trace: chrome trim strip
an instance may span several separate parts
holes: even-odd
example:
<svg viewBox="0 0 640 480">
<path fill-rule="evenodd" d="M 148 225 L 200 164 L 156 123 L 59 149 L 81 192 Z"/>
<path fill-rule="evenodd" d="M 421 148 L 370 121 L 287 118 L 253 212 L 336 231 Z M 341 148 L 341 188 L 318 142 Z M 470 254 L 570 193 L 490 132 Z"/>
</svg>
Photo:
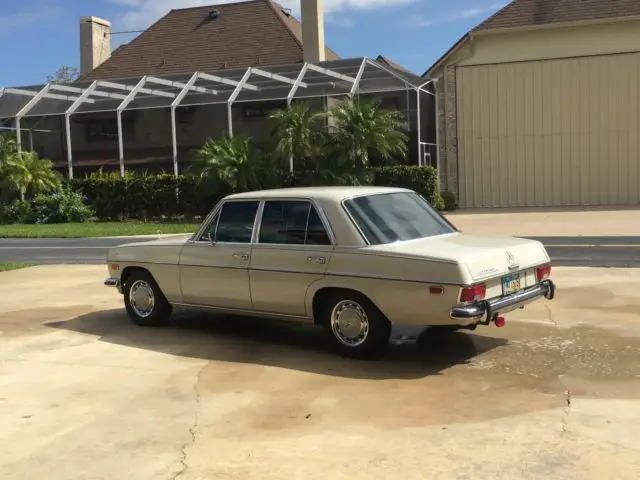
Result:
<svg viewBox="0 0 640 480">
<path fill-rule="evenodd" d="M 171 304 L 175 307 L 189 309 L 210 311 L 216 313 L 238 315 L 244 315 L 254 317 L 262 317 L 272 319 L 278 319 L 288 321 L 301 321 L 306 322 L 313 321 L 312 317 L 298 315 L 282 314 L 271 312 L 267 312 L 254 310 L 217 307 L 213 306 L 184 303 L 177 303 L 175 302 Z"/>
<path fill-rule="evenodd" d="M 555 284 L 550 280 L 546 280 L 537 285 L 508 296 L 498 298 L 491 300 L 478 302 L 473 304 L 457 306 L 451 309 L 450 314 L 450 318 L 456 320 L 477 320 L 486 316 L 486 321 L 491 321 L 495 315 L 502 313 L 507 313 L 520 308 L 536 300 L 540 297 L 544 297 L 550 300 L 554 298 L 555 294 Z"/>
</svg>

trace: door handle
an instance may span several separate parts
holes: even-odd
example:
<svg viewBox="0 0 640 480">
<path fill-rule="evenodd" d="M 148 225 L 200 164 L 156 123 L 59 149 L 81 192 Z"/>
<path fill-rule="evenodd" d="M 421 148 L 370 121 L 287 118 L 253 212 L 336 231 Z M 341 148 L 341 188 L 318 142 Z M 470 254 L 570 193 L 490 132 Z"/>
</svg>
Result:
<svg viewBox="0 0 640 480">
<path fill-rule="evenodd" d="M 248 254 L 244 254 L 234 253 L 233 256 L 233 258 L 238 259 L 245 261 L 249 260 L 249 256 Z"/>
<path fill-rule="evenodd" d="M 307 258 L 307 262 L 311 263 L 314 262 L 321 264 L 325 264 L 326 262 L 326 258 L 321 256 L 319 257 L 310 256 L 308 257 Z"/>
</svg>

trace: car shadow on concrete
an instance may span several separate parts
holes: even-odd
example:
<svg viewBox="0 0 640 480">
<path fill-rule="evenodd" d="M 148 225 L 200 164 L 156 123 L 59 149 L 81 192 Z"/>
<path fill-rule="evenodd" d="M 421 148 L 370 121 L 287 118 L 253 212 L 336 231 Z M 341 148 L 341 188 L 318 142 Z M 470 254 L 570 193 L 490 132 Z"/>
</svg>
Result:
<svg viewBox="0 0 640 480">
<path fill-rule="evenodd" d="M 348 378 L 373 379 L 410 379 L 439 374 L 448 368 L 467 363 L 476 356 L 507 344 L 507 340 L 464 332 L 435 333 L 427 328 L 414 342 L 391 346 L 384 356 L 374 361 L 361 361 L 340 357 L 329 349 L 320 328 L 310 325 L 251 318 L 188 312 L 175 312 L 170 325 L 158 328 L 145 328 L 132 324 L 124 310 L 118 309 L 85 314 L 70 320 L 45 323 L 49 327 L 98 336 L 100 341 L 130 347 L 146 349 L 173 355 L 216 361 L 255 364 Z"/>
</svg>

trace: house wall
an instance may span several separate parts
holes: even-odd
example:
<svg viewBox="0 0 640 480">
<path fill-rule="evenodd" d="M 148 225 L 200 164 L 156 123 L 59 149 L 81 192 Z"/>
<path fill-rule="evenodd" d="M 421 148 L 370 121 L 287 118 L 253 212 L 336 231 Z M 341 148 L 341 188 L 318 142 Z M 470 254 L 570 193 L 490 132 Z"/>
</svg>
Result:
<svg viewBox="0 0 640 480">
<path fill-rule="evenodd" d="M 439 149 L 442 186 L 458 196 L 459 162 L 458 153 L 459 137 L 458 112 L 461 107 L 458 97 L 458 69 L 466 67 L 486 65 L 515 64 L 519 62 L 535 62 L 545 60 L 570 58 L 636 52 L 640 51 L 640 19 L 621 22 L 606 22 L 597 24 L 542 28 L 538 30 L 505 31 L 500 33 L 478 34 L 467 40 L 440 65 L 430 73 L 430 77 L 438 80 L 437 92 L 439 103 Z M 480 85 L 475 85 L 466 96 L 487 96 Z"/>
</svg>

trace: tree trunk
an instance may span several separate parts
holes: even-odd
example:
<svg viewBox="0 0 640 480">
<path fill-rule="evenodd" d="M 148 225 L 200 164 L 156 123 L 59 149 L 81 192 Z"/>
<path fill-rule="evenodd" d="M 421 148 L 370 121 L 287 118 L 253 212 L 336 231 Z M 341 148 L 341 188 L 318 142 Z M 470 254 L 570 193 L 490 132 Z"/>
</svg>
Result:
<svg viewBox="0 0 640 480">
<path fill-rule="evenodd" d="M 25 201 L 25 190 L 24 188 L 20 188 L 20 191 L 21 201 Z"/>
</svg>

